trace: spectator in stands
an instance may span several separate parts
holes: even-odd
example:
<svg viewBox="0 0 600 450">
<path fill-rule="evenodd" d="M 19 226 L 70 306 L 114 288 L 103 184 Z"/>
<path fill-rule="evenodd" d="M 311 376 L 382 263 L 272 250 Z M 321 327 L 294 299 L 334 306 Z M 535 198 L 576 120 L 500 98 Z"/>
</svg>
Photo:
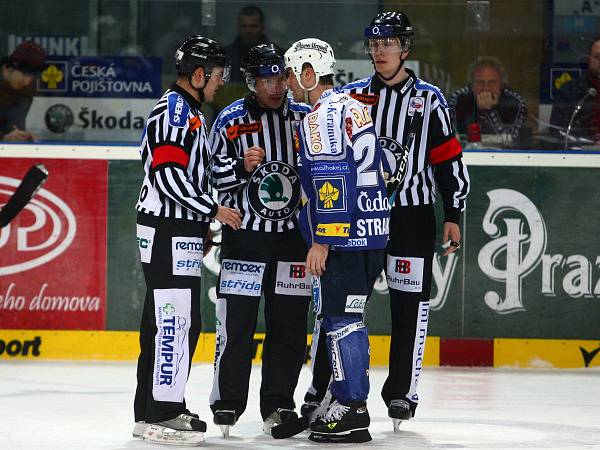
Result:
<svg viewBox="0 0 600 450">
<path fill-rule="evenodd" d="M 600 143 L 600 35 L 590 43 L 588 58 L 588 69 L 585 74 L 566 83 L 557 91 L 557 97 L 552 109 L 550 123 L 558 128 L 551 128 L 552 132 L 564 136 L 576 108 L 581 102 L 581 109 L 574 115 L 570 136 L 587 139 L 596 143 Z M 592 87 L 597 91 L 589 92 Z"/>
<path fill-rule="evenodd" d="M 7 141 L 33 141 L 36 137 L 31 133 L 25 131 L 25 123 L 27 114 L 30 108 L 35 90 L 35 80 L 45 65 L 46 51 L 39 45 L 30 41 L 23 41 L 15 49 L 10 56 L 2 59 L 0 66 L 0 140 Z"/>
<path fill-rule="evenodd" d="M 482 134 L 488 134 L 508 136 L 508 140 L 513 142 L 517 140 L 525 124 L 527 116 L 527 107 L 523 99 L 518 93 L 507 86 L 507 78 L 505 69 L 499 59 L 489 56 L 481 56 L 469 67 L 469 76 L 470 84 L 456 91 L 450 99 L 449 104 L 453 112 L 458 134 L 466 134 L 469 125 L 475 122 L 480 125 Z"/>
<path fill-rule="evenodd" d="M 242 8 L 238 15 L 238 35 L 230 45 L 225 47 L 225 49 L 231 58 L 231 63 L 232 67 L 231 74 L 231 81 L 236 82 L 245 83 L 240 71 L 240 65 L 250 48 L 258 44 L 270 42 L 264 32 L 265 28 L 264 15 L 261 9 L 254 5 L 247 5 Z"/>
</svg>

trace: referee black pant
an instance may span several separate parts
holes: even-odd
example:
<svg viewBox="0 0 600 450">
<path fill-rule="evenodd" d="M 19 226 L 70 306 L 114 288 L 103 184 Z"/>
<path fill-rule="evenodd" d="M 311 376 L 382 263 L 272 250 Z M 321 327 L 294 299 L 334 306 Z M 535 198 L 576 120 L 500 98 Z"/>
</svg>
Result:
<svg viewBox="0 0 600 450">
<path fill-rule="evenodd" d="M 221 253 L 221 270 L 217 284 L 217 297 L 216 312 L 217 330 L 215 360 L 215 372 L 210 402 L 211 410 L 234 410 L 237 418 L 246 410 L 251 366 L 256 348 L 253 342 L 261 294 L 265 297 L 265 322 L 266 330 L 262 354 L 262 378 L 260 390 L 260 412 L 264 419 L 278 408 L 295 409 L 293 396 L 306 353 L 307 312 L 310 299 L 310 279 L 305 267 L 307 249 L 306 244 L 298 231 L 270 233 L 242 230 L 234 231 L 224 226 Z"/>
<path fill-rule="evenodd" d="M 390 225 L 390 240 L 387 251 L 386 274 L 389 290 L 392 328 L 389 361 L 389 373 L 382 390 L 382 397 L 388 407 L 392 399 L 402 399 L 408 401 L 414 414 L 419 400 L 417 390 L 423 363 L 428 321 L 432 274 L 432 265 L 435 247 L 436 227 L 433 205 L 392 207 Z"/>
<path fill-rule="evenodd" d="M 201 323 L 200 301 L 201 297 L 201 267 L 203 238 L 207 235 L 208 224 L 194 221 L 161 218 L 139 213 L 137 220 L 137 237 L 147 289 L 143 309 L 140 331 L 140 352 L 137 368 L 137 386 L 134 403 L 135 420 L 153 423 L 173 418 L 187 411 L 184 395 L 192 359 L 200 333 Z"/>
</svg>

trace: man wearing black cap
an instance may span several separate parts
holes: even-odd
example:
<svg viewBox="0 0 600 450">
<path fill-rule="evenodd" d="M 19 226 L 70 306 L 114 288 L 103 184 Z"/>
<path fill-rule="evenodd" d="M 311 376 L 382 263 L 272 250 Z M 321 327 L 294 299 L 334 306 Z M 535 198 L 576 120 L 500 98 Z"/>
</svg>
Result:
<svg viewBox="0 0 600 450">
<path fill-rule="evenodd" d="M 31 105 L 33 96 L 35 90 L 34 81 L 43 68 L 46 57 L 46 52 L 40 45 L 30 41 L 24 41 L 16 47 L 9 57 L 3 59 L 0 72 L 0 140 L 9 141 L 34 141 L 34 135 L 25 131 L 25 120 Z"/>
</svg>

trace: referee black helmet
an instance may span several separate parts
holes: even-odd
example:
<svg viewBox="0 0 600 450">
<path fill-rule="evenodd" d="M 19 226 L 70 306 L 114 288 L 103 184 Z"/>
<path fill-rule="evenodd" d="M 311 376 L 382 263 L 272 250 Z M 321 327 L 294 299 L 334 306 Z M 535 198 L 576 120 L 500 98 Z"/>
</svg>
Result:
<svg viewBox="0 0 600 450">
<path fill-rule="evenodd" d="M 412 43 L 412 38 L 414 34 L 413 28 L 406 14 L 402 12 L 389 11 L 380 13 L 375 16 L 368 27 L 365 28 L 364 33 L 365 44 L 368 46 L 368 39 L 375 39 L 393 37 L 399 38 L 401 47 L 405 50 L 410 50 Z"/>
<path fill-rule="evenodd" d="M 216 67 L 223 67 L 224 71 L 223 76 L 223 81 L 228 82 L 231 69 L 230 58 L 218 42 L 209 38 L 197 35 L 186 38 L 185 40 L 175 52 L 175 63 L 178 73 L 190 77 L 198 67 L 204 67 L 205 79 L 209 79 L 213 69 Z"/>
</svg>

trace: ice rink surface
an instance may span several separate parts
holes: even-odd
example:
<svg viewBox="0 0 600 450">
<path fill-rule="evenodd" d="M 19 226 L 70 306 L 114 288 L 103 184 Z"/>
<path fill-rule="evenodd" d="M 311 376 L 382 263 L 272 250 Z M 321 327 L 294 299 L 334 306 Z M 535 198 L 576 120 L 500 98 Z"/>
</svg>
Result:
<svg viewBox="0 0 600 450">
<path fill-rule="evenodd" d="M 225 441 L 212 423 L 208 400 L 212 379 L 212 364 L 193 365 L 186 397 L 189 407 L 208 423 L 205 446 L 217 449 L 248 449 L 338 447 L 397 449 L 600 449 L 600 371 L 596 369 L 580 370 L 558 370 L 425 368 L 420 385 L 421 402 L 416 419 L 401 424 L 401 433 L 394 434 L 379 392 L 386 375 L 386 369 L 376 368 L 371 371 L 372 393 L 368 403 L 373 441 L 367 444 L 318 444 L 308 441 L 306 433 L 291 439 L 277 441 L 263 434 L 258 409 L 258 390 L 260 383 L 260 367 L 254 366 L 252 374 L 249 407 L 231 432 L 232 437 Z M 132 404 L 135 385 L 135 365 L 131 363 L 78 363 L 1 360 L 0 365 L 0 450 L 30 449 L 144 449 L 171 448 L 133 439 L 131 433 L 133 427 Z M 309 379 L 309 371 L 304 367 L 295 397 L 299 405 Z"/>
</svg>

